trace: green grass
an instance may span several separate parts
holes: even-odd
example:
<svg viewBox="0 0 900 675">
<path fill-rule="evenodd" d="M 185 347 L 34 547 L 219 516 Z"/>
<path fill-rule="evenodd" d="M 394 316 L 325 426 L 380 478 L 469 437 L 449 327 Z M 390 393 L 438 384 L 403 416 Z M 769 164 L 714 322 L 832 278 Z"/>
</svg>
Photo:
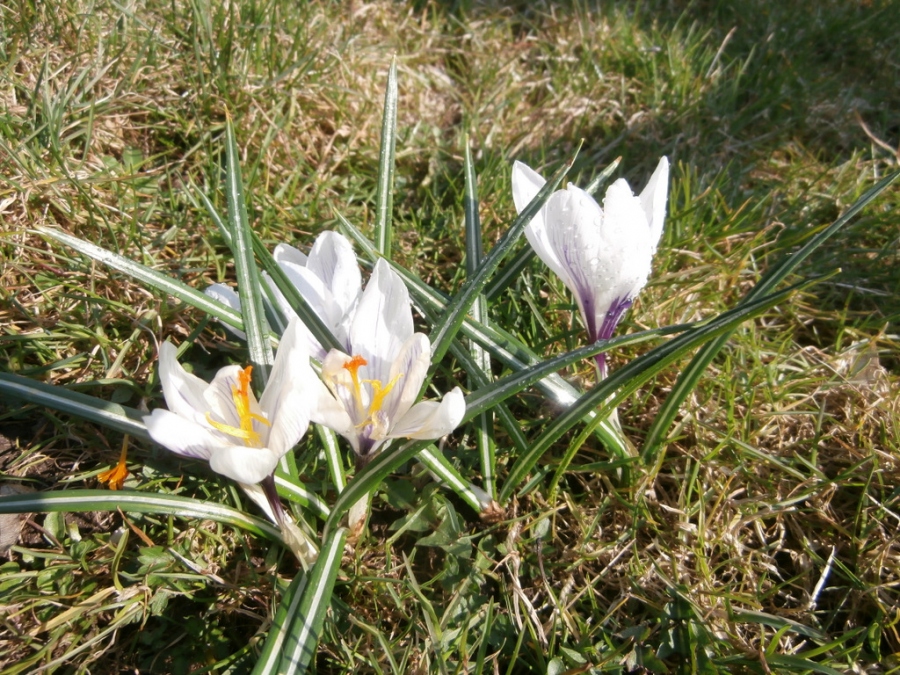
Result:
<svg viewBox="0 0 900 675">
<path fill-rule="evenodd" d="M 620 155 L 620 173 L 640 188 L 663 153 L 673 161 L 669 214 L 653 277 L 619 333 L 711 318 L 734 306 L 769 267 L 833 221 L 880 178 L 897 169 L 900 5 L 886 1 L 797 3 L 744 2 L 540 3 L 358 3 L 307 6 L 281 0 L 230 4 L 204 2 L 71 3 L 18 1 L 0 4 L 0 369 L 135 407 L 161 405 L 155 362 L 157 341 L 193 342 L 182 358 L 204 377 L 226 363 L 248 361 L 247 350 L 183 302 L 160 296 L 34 232 L 37 226 L 56 227 L 200 288 L 236 275 L 225 240 L 193 193 L 202 189 L 225 214 L 226 113 L 234 120 L 251 226 L 269 246 L 284 240 L 307 248 L 314 233 L 337 226 L 337 212 L 373 236 L 384 94 L 391 57 L 396 54 L 399 86 L 392 222 L 394 259 L 442 291 L 456 291 L 465 278 L 464 139 L 470 138 L 486 252 L 515 218 L 508 179 L 513 158 L 551 173 L 585 142 L 569 178 L 583 186 Z M 538 466 L 548 473 L 497 522 L 487 523 L 414 464 L 394 474 L 374 497 L 369 535 L 345 551 L 316 658 L 317 673 L 816 672 L 900 668 L 898 508 L 898 271 L 895 185 L 806 262 L 802 275 L 841 272 L 738 328 L 681 407 L 658 464 L 622 483 L 604 446 L 592 437 L 582 446 L 551 499 L 549 482 L 579 427 L 556 443 Z M 0 672 L 250 672 L 287 586 L 301 572 L 291 557 L 268 541 L 211 520 L 101 512 L 30 515 L 0 572 Z M 122 436 L 48 409 L 0 401 L 0 466 L 4 483 L 42 490 L 97 488 L 96 475 L 117 460 Z M 569 292 L 536 259 L 490 309 L 490 320 L 547 357 L 583 345 Z M 194 497 L 256 512 L 231 484 L 149 443 L 132 441 L 127 489 Z M 619 407 L 619 418 L 638 449 L 682 367 L 666 369 Z M 336 496 L 312 432 L 295 452 L 299 476 L 330 505 Z M 509 403 L 532 443 L 561 412 L 533 389 Z M 467 426 L 450 437 L 446 453 L 467 478 L 480 471 L 475 429 Z M 495 431 L 500 486 L 518 454 L 500 426 Z M 613 373 L 656 343 L 614 350 Z M 578 387 L 594 384 L 589 360 L 564 373 Z M 439 375 L 438 388 L 466 377 L 449 357 Z"/>
</svg>

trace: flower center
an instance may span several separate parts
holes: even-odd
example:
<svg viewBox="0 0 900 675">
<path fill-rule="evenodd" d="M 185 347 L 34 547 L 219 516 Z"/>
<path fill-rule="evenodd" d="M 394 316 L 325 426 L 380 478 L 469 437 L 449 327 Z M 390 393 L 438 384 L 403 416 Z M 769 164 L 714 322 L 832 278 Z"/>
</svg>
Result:
<svg viewBox="0 0 900 675">
<path fill-rule="evenodd" d="M 375 422 L 375 417 L 380 411 L 386 397 L 404 374 L 397 374 L 386 386 L 380 380 L 370 379 L 360 380 L 358 371 L 361 366 L 368 365 L 366 359 L 359 355 L 355 355 L 343 364 L 343 368 L 349 372 L 353 385 L 353 396 L 357 406 L 358 416 L 364 419 L 356 426 L 361 427 Z M 361 388 L 361 384 L 370 384 L 372 393 L 370 402 L 367 408 L 363 403 Z"/>
<path fill-rule="evenodd" d="M 251 412 L 251 395 L 250 386 L 252 371 L 252 366 L 248 366 L 238 372 L 238 385 L 232 385 L 232 398 L 240 423 L 239 427 L 217 422 L 211 418 L 211 414 L 207 413 L 206 417 L 209 424 L 218 430 L 230 436 L 243 440 L 247 446 L 257 448 L 263 447 L 259 433 L 254 430 L 253 425 L 254 420 L 269 427 L 271 422 L 261 416 Z"/>
</svg>

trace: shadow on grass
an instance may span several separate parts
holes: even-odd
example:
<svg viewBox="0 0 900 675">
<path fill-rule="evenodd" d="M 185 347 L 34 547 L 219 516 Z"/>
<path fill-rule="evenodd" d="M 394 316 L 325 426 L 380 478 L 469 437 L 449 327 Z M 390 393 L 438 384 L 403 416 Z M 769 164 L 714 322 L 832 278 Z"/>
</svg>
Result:
<svg viewBox="0 0 900 675">
<path fill-rule="evenodd" d="M 767 221 L 758 221 L 759 228 L 778 222 L 783 232 L 777 245 L 767 249 L 777 257 L 802 241 L 818 226 L 830 223 L 879 177 L 861 163 L 874 158 L 884 160 L 884 173 L 897 164 L 884 147 L 900 147 L 900 126 L 895 112 L 900 106 L 900 49 L 894 35 L 900 22 L 900 3 L 860 2 L 777 3 L 770 0 L 744 0 L 684 2 L 650 0 L 639 3 L 621 1 L 598 3 L 439 3 L 448 16 L 493 16 L 506 11 L 516 36 L 536 43 L 524 57 L 558 64 L 573 61 L 572 73 L 594 69 L 598 82 L 567 81 L 545 66 L 550 93 L 542 94 L 549 105 L 572 91 L 587 99 L 604 91 L 598 83 L 606 72 L 623 73 L 621 114 L 585 115 L 537 150 L 520 149 L 514 156 L 532 165 L 558 165 L 584 139 L 582 152 L 571 176 L 582 185 L 617 156 L 622 156 L 621 170 L 634 189 L 640 189 L 661 154 L 698 170 L 699 187 L 713 185 L 735 206 L 760 194 L 771 195 Z M 823 275 L 840 267 L 840 276 L 816 291 L 823 311 L 849 317 L 873 331 L 900 319 L 900 269 L 896 264 L 896 229 L 887 212 L 896 195 L 884 194 L 877 205 L 809 259 L 804 272 Z M 592 48 L 579 41 L 551 43 L 548 37 L 562 33 L 561 24 L 568 21 L 593 30 L 601 18 L 609 27 Z M 713 244 L 731 234 L 715 222 L 704 222 L 700 231 L 686 231 L 682 241 L 668 240 L 673 247 L 697 250 L 697 239 Z M 680 205 L 673 194 L 672 215 L 677 219 Z M 447 21 L 448 31 L 458 25 Z"/>
</svg>

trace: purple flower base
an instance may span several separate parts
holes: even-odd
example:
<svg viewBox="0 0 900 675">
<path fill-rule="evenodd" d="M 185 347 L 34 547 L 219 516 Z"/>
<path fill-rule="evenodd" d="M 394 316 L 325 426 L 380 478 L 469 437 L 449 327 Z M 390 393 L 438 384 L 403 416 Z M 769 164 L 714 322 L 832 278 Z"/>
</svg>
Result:
<svg viewBox="0 0 900 675">
<path fill-rule="evenodd" d="M 633 300 L 626 297 L 615 299 L 606 314 L 599 330 L 594 334 L 595 326 L 589 325 L 589 336 L 592 342 L 599 340 L 607 340 L 611 338 L 619 322 L 624 314 L 632 305 Z M 595 355 L 600 379 L 605 379 L 607 373 L 606 352 Z"/>
</svg>

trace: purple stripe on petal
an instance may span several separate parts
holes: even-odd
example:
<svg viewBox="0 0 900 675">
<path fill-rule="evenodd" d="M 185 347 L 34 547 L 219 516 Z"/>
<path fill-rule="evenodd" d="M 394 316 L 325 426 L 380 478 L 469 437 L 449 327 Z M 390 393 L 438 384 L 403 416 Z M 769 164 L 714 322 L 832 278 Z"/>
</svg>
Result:
<svg viewBox="0 0 900 675">
<path fill-rule="evenodd" d="M 607 312 L 599 331 L 596 337 L 592 336 L 593 341 L 602 339 L 607 340 L 611 338 L 617 325 L 626 311 L 631 307 L 633 300 L 626 297 L 615 299 Z M 601 380 L 605 378 L 607 373 L 606 352 L 598 354 L 595 358 Z"/>
</svg>

